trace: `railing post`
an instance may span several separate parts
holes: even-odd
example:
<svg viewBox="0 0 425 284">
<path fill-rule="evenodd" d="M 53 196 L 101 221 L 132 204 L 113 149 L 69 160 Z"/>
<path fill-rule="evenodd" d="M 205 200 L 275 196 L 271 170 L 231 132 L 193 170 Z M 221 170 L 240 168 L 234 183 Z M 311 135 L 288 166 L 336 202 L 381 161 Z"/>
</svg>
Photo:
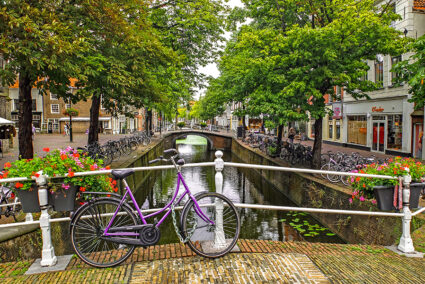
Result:
<svg viewBox="0 0 425 284">
<path fill-rule="evenodd" d="M 404 253 L 411 253 L 415 252 L 412 239 L 410 233 L 410 223 L 412 218 L 412 214 L 409 208 L 410 190 L 411 176 L 407 173 L 403 178 L 402 203 L 403 201 L 403 212 L 404 216 L 402 218 L 402 235 L 397 249 Z"/>
<path fill-rule="evenodd" d="M 217 200 L 215 205 L 216 213 L 216 219 L 215 236 L 214 247 L 217 248 L 226 246 L 226 242 L 223 227 L 223 204 L 221 200 Z M 222 194 L 223 190 L 223 176 L 222 171 L 224 167 L 224 161 L 222 160 L 223 152 L 221 151 L 216 151 L 215 154 L 216 158 L 214 162 L 215 162 L 215 167 L 216 173 L 215 178 L 216 192 Z"/>
<path fill-rule="evenodd" d="M 40 226 L 42 233 L 43 246 L 42 249 L 42 255 L 40 265 L 43 266 L 54 266 L 57 262 L 57 258 L 55 255 L 54 248 L 52 244 L 51 232 L 50 225 L 50 216 L 48 212 L 48 200 L 47 177 L 40 170 L 39 177 L 35 179 L 38 186 L 38 190 L 39 202 L 41 211 L 40 222 Z"/>
</svg>

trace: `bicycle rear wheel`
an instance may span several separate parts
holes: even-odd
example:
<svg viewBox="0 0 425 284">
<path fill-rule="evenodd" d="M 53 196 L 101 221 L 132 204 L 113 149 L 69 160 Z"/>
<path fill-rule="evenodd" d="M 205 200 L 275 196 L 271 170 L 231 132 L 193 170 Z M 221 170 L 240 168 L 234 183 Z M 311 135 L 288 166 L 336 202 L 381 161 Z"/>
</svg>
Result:
<svg viewBox="0 0 425 284">
<path fill-rule="evenodd" d="M 235 245 L 238 239 L 240 230 L 240 220 L 237 210 L 231 201 L 226 197 L 220 194 L 212 192 L 206 192 L 195 197 L 201 211 L 210 220 L 214 223 L 203 220 L 199 215 L 197 206 L 191 199 L 186 204 L 182 213 L 182 234 L 184 239 L 189 238 L 187 243 L 192 250 L 198 255 L 210 258 L 215 258 L 220 257 L 230 252 Z"/>
<path fill-rule="evenodd" d="M 117 200 L 105 198 L 100 199 L 85 205 L 75 214 L 71 221 L 71 240 L 73 248 L 82 261 L 92 266 L 102 268 L 116 266 L 124 261 L 134 252 L 135 246 L 129 245 L 124 245 L 103 239 L 101 237 L 106 227 L 121 203 Z M 138 225 L 138 219 L 133 213 L 130 207 L 126 205 L 122 205 L 111 226 L 115 227 Z M 137 236 L 132 237 L 137 239 Z"/>
</svg>

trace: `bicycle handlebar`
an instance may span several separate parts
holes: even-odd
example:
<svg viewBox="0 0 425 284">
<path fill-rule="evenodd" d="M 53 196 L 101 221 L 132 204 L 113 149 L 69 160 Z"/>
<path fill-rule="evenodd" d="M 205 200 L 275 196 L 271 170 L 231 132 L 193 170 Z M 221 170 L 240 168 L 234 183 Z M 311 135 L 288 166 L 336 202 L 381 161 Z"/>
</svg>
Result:
<svg viewBox="0 0 425 284">
<path fill-rule="evenodd" d="M 164 154 L 172 154 L 172 156 L 168 159 L 166 159 L 162 156 L 159 157 L 159 158 L 149 161 L 148 164 L 152 164 L 161 161 L 168 162 L 172 160 L 174 161 L 178 156 L 178 151 L 176 149 L 172 148 L 168 149 L 163 151 Z"/>
</svg>

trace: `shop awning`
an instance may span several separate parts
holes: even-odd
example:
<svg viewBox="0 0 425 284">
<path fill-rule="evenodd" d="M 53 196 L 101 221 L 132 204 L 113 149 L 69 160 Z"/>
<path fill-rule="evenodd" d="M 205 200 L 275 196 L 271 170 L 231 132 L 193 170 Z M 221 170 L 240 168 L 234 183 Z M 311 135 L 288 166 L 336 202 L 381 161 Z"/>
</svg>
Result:
<svg viewBox="0 0 425 284">
<path fill-rule="evenodd" d="M 10 121 L 6 119 L 0 117 L 0 125 L 11 125 L 16 124 L 12 121 Z"/>
<path fill-rule="evenodd" d="M 423 118 L 424 114 L 424 111 L 422 110 L 416 110 L 412 112 L 411 115 L 412 116 L 422 116 Z"/>
</svg>

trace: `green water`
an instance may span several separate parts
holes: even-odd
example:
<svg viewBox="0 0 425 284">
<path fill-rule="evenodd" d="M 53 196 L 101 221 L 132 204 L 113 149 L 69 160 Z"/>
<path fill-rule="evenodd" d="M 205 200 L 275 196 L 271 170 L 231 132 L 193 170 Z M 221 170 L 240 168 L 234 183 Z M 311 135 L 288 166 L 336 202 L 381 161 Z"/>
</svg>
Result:
<svg viewBox="0 0 425 284">
<path fill-rule="evenodd" d="M 186 139 L 184 139 L 176 140 L 176 144 L 180 144 L 195 145 L 207 145 L 207 139 L 203 137 L 194 135 L 188 135 Z"/>
</svg>

